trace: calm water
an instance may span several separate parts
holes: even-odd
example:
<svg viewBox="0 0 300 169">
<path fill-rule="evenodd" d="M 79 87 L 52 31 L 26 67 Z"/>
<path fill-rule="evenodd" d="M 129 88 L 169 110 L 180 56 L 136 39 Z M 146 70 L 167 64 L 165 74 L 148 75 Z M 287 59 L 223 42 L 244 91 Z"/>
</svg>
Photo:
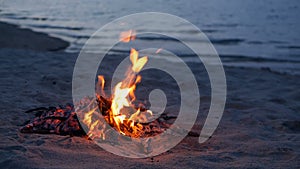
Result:
<svg viewBox="0 0 300 169">
<path fill-rule="evenodd" d="M 179 1 L 163 0 L 142 1 L 134 0 L 118 1 L 110 0 L 62 0 L 0 0 L 0 20 L 18 24 L 39 31 L 45 32 L 71 42 L 71 46 L 65 51 L 70 52 L 78 52 L 87 39 L 98 29 L 105 24 L 119 17 L 138 12 L 156 11 L 168 13 L 176 15 L 188 20 L 200 28 L 212 41 L 223 60 L 225 65 L 249 67 L 269 67 L 274 70 L 296 74 L 300 74 L 300 24 L 299 20 L 300 0 L 230 0 L 226 1 L 212 0 L 177 0 Z M 184 51 L 180 51 L 175 47 L 174 52 L 183 55 L 190 56 Z M 149 39 L 145 38 L 143 44 L 153 43 L 153 39 Z M 193 60 L 193 56 L 184 58 L 188 61 Z M 180 31 L 176 26 L 173 30 L 167 31 Z M 165 39 L 156 39 L 157 43 Z"/>
</svg>

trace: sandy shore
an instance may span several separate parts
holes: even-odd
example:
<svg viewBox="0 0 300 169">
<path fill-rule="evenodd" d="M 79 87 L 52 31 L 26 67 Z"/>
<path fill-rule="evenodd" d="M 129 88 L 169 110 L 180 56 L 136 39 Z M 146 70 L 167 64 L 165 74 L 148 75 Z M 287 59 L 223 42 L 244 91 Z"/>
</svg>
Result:
<svg viewBox="0 0 300 169">
<path fill-rule="evenodd" d="M 21 124 L 32 116 L 23 112 L 29 109 L 42 106 L 54 106 L 71 102 L 71 85 L 73 68 L 78 54 L 70 54 L 62 52 L 48 52 L 66 47 L 67 43 L 55 38 L 28 30 L 19 29 L 15 26 L 0 23 L 1 36 L 0 41 L 0 65 L 1 76 L 0 133 L 1 137 L 0 144 L 0 168 L 143 168 L 299 168 L 300 150 L 300 95 L 299 91 L 300 77 L 296 76 L 275 73 L 265 70 L 248 69 L 225 67 L 228 89 L 227 103 L 223 117 L 217 130 L 209 140 L 203 144 L 198 144 L 198 137 L 191 135 L 185 138 L 179 145 L 167 152 L 153 158 L 139 159 L 130 159 L 114 155 L 102 149 L 92 142 L 84 138 L 53 135 L 31 134 L 23 134 L 18 131 Z M 199 133 L 209 107 L 210 97 L 206 89 L 210 87 L 207 78 L 200 78 L 205 76 L 205 70 L 197 69 L 197 65 L 190 64 L 192 68 L 199 75 L 198 82 L 203 85 L 199 89 L 204 93 L 201 97 L 201 104 L 198 118 L 193 130 L 194 133 Z M 156 81 L 161 85 L 169 85 L 167 80 Z M 107 61 L 114 65 L 116 60 L 112 58 Z M 109 65 L 105 71 L 110 72 Z"/>
<path fill-rule="evenodd" d="M 57 51 L 62 50 L 69 46 L 69 43 L 60 39 L 52 37 L 49 37 L 47 34 L 43 33 L 34 32 L 28 29 L 22 28 L 22 29 L 18 26 L 1 22 L 0 23 L 0 29 L 1 33 L 0 40 L 1 48 L 25 49 L 29 49 L 39 51 Z"/>
</svg>

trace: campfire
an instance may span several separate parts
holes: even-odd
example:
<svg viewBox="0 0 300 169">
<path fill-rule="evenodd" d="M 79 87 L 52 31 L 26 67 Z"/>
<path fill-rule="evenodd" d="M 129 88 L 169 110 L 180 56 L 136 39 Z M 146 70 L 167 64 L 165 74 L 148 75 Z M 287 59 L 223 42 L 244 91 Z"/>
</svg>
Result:
<svg viewBox="0 0 300 169">
<path fill-rule="evenodd" d="M 63 106 L 45 108 L 45 107 L 30 110 L 26 113 L 35 113 L 35 118 L 27 122 L 20 130 L 22 133 L 50 133 L 64 135 L 86 136 L 91 139 L 100 139 L 104 140 L 111 135 L 111 128 L 121 134 L 133 138 L 151 137 L 161 133 L 170 127 L 171 123 L 167 121 L 175 117 L 170 117 L 165 114 L 163 114 L 158 117 L 154 116 L 152 111 L 147 109 L 140 103 L 135 103 L 136 99 L 135 90 L 142 79 L 139 73 L 147 62 L 148 58 L 147 56 L 139 57 L 139 52 L 133 48 L 130 51 L 130 58 L 131 64 L 125 74 L 125 78 L 114 86 L 111 96 L 108 97 L 104 90 L 105 82 L 104 76 L 100 75 L 98 77 L 98 81 L 96 85 L 96 99 L 92 99 L 87 97 L 82 99 L 76 103 L 78 110 L 74 110 L 74 106 L 70 104 Z M 135 31 L 132 30 L 120 33 L 120 41 L 127 42 L 135 40 Z"/>
</svg>

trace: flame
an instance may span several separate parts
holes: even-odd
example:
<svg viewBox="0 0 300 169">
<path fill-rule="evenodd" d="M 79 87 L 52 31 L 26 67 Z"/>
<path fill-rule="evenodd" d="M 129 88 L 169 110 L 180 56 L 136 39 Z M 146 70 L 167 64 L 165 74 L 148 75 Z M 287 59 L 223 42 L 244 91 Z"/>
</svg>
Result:
<svg viewBox="0 0 300 169">
<path fill-rule="evenodd" d="M 136 73 L 138 73 L 144 66 L 147 62 L 148 61 L 148 57 L 147 56 L 141 57 L 143 58 L 138 59 L 138 52 L 134 49 L 132 47 L 130 55 L 130 59 L 133 65 L 132 67 L 132 71 Z"/>
<path fill-rule="evenodd" d="M 98 85 L 100 86 L 101 84 L 101 89 L 103 90 L 104 89 L 105 79 L 104 81 L 104 76 L 100 75 L 98 77 L 98 82 L 102 83 Z"/>
<path fill-rule="evenodd" d="M 141 82 L 141 76 L 137 74 L 143 69 L 149 58 L 146 56 L 139 58 L 139 53 L 136 49 L 132 48 L 130 51 L 130 58 L 131 64 L 128 69 L 123 80 L 117 83 L 113 89 L 112 94 L 110 98 L 111 103 L 108 112 L 108 114 L 105 118 L 107 122 L 117 130 L 120 134 L 126 135 L 130 130 L 130 135 L 136 136 L 142 130 L 143 126 L 138 121 L 144 121 L 146 115 L 142 114 L 146 112 L 149 116 L 153 113 L 149 110 L 145 111 L 144 109 L 143 112 L 140 108 L 136 109 L 133 103 L 136 99 L 135 93 L 136 85 Z M 102 123 L 94 117 L 96 109 L 93 109 L 84 113 L 83 122 L 88 127 L 89 131 L 87 134 L 90 138 L 101 137 L 99 138 L 105 139 L 105 135 L 102 129 L 98 129 L 103 127 Z M 135 31 L 129 30 L 120 34 L 120 40 L 123 42 L 128 42 L 135 39 Z M 105 81 L 103 76 L 99 74 L 98 79 L 97 88 L 99 95 L 105 96 L 104 87 Z"/>
<path fill-rule="evenodd" d="M 104 76 L 100 75 L 98 77 L 98 83 L 96 87 L 96 88 L 97 93 L 101 93 L 99 94 L 105 96 L 104 87 L 105 83 Z M 98 88 L 101 87 L 100 89 Z"/>
<path fill-rule="evenodd" d="M 141 57 L 143 58 L 138 58 L 139 53 L 134 49 L 132 47 L 130 54 L 130 60 L 132 64 L 132 65 L 128 70 L 126 74 L 126 78 L 121 82 L 120 82 L 115 86 L 114 91 L 112 98 L 111 110 L 113 119 L 117 124 L 118 129 L 120 129 L 120 124 L 123 124 L 124 119 L 127 119 L 125 115 L 122 115 L 122 114 L 121 110 L 125 107 L 133 107 L 132 103 L 136 98 L 134 92 L 136 88 L 136 84 L 140 82 L 142 77 L 137 75 L 147 62 L 148 58 L 147 56 Z M 131 115 L 132 116 L 136 116 L 136 114 L 140 112 L 139 108 L 136 112 Z M 131 127 L 135 125 L 133 120 L 130 125 Z M 130 116 L 129 119 L 133 119 Z"/>
<path fill-rule="evenodd" d="M 121 32 L 120 37 L 120 41 L 127 43 L 131 41 L 135 40 L 136 36 L 135 34 L 137 33 L 133 30 L 130 30 L 128 31 Z"/>
<path fill-rule="evenodd" d="M 160 48 L 158 49 L 157 49 L 155 53 L 157 54 L 161 52 L 163 49 L 164 48 Z"/>
</svg>

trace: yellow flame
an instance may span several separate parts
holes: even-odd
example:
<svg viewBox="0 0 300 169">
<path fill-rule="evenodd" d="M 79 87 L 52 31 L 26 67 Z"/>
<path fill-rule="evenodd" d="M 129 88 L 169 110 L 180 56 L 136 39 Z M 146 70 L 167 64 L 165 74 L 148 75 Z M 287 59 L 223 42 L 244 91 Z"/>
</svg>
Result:
<svg viewBox="0 0 300 169">
<path fill-rule="evenodd" d="M 113 88 L 111 99 L 111 106 L 109 110 L 109 116 L 110 124 L 112 123 L 117 129 L 121 134 L 125 134 L 121 129 L 121 125 L 126 125 L 131 127 L 133 135 L 137 133 L 142 130 L 143 126 L 141 124 L 135 123 L 135 119 L 137 119 L 141 112 L 141 109 L 136 110 L 132 104 L 132 103 L 136 98 L 134 93 L 136 88 L 136 84 L 138 84 L 141 80 L 141 76 L 137 75 L 143 68 L 148 61 L 148 57 L 146 56 L 139 58 L 139 52 L 133 48 L 132 48 L 130 52 L 130 57 L 131 65 L 126 73 L 126 77 Z M 83 121 L 89 129 L 88 135 L 90 138 L 99 137 L 105 138 L 105 136 L 102 130 L 103 129 L 99 130 L 100 124 L 99 120 L 93 118 L 93 113 L 95 112 L 96 108 L 85 113 Z M 129 30 L 120 34 L 120 40 L 124 42 L 128 42 L 135 39 L 135 31 Z M 100 95 L 105 95 L 104 88 L 105 81 L 103 76 L 99 75 L 98 78 L 98 87 L 101 87 Z M 131 107 L 130 111 L 135 110 L 135 112 L 130 112 L 131 116 L 126 113 L 122 112 L 123 108 L 127 107 Z"/>
<path fill-rule="evenodd" d="M 91 110 L 86 113 L 85 113 L 83 121 L 84 123 L 90 125 L 92 121 L 92 116 L 94 112 L 96 109 L 97 108 L 95 108 Z"/>
<path fill-rule="evenodd" d="M 138 73 L 144 66 L 147 62 L 148 61 L 148 57 L 147 56 L 141 57 L 143 58 L 138 59 L 138 54 L 139 54 L 136 50 L 132 48 L 131 51 L 130 55 L 130 59 L 133 65 L 132 67 L 132 71 L 136 73 Z"/>
<path fill-rule="evenodd" d="M 140 82 L 141 80 L 141 76 L 137 76 L 136 73 L 137 73 L 143 68 L 147 61 L 147 56 L 143 57 L 139 59 L 138 56 L 139 53 L 134 49 L 132 47 L 130 54 L 130 60 L 132 64 L 131 68 L 129 70 L 125 79 L 121 82 L 120 82 L 115 86 L 112 98 L 111 109 L 114 121 L 118 124 L 117 125 L 118 129 L 120 126 L 127 117 L 124 115 L 122 115 L 121 111 L 124 107 L 128 107 L 132 106 L 131 104 L 135 99 L 135 97 L 134 92 L 136 88 L 136 84 Z M 134 126 L 134 122 L 131 122 L 130 126 L 132 127 Z M 133 114 L 138 114 L 140 110 L 139 110 Z M 132 83 L 132 78 L 133 80 L 135 77 L 135 79 Z"/>
<path fill-rule="evenodd" d="M 131 103 L 135 98 L 134 92 L 136 88 L 136 84 L 140 82 L 141 80 L 141 76 L 136 76 L 135 72 L 136 73 L 138 73 L 143 67 L 146 63 L 147 62 L 147 58 L 146 56 L 142 58 L 138 59 L 138 53 L 135 49 L 131 49 L 130 58 L 132 64 L 131 69 L 134 72 L 129 71 L 126 78 L 121 82 L 120 82 L 115 86 L 113 96 L 111 107 L 112 113 L 114 115 L 119 115 L 122 108 L 125 107 L 129 107 Z M 131 82 L 134 77 L 136 77 L 134 83 Z M 128 97 L 129 95 L 131 98 L 130 100 Z M 128 84 L 124 86 L 123 84 Z"/>
</svg>

